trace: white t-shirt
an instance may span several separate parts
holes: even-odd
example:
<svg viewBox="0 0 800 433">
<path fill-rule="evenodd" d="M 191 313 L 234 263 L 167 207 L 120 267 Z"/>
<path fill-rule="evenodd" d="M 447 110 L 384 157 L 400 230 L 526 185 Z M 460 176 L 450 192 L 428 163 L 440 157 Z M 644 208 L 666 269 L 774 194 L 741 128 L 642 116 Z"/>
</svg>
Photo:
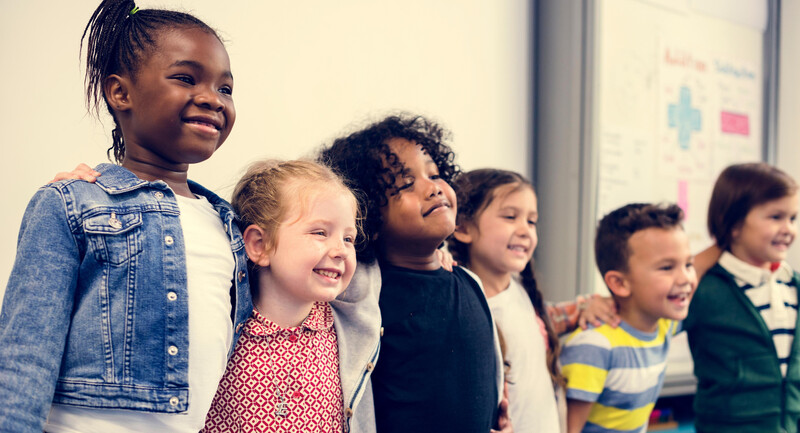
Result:
<svg viewBox="0 0 800 433">
<path fill-rule="evenodd" d="M 520 433 L 534 432 L 539 433 L 560 433 L 559 415 L 553 385 L 546 363 L 546 353 L 545 342 L 537 323 L 535 310 L 525 290 L 516 280 L 512 279 L 510 287 L 487 300 L 499 331 L 502 335 L 505 343 L 504 359 L 511 364 L 507 379 L 513 382 L 508 384 L 509 392 L 509 415 L 515 432 Z"/>
<path fill-rule="evenodd" d="M 48 433 L 93 433 L 176 432 L 197 433 L 204 425 L 205 418 L 227 363 L 227 355 L 233 336 L 231 318 L 230 286 L 235 264 L 228 237 L 224 230 L 221 218 L 211 204 L 203 197 L 193 199 L 176 196 L 181 213 L 180 217 L 186 248 L 187 281 L 189 297 L 189 397 L 187 413 L 172 414 L 125 410 L 85 408 L 58 404 L 52 406 L 45 429 Z"/>
</svg>

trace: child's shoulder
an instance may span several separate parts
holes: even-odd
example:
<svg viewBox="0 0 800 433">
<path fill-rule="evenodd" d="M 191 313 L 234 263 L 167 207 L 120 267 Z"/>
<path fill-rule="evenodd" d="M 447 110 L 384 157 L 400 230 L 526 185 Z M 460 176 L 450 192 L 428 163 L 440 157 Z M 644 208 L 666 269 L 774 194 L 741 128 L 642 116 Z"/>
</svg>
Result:
<svg viewBox="0 0 800 433">
<path fill-rule="evenodd" d="M 616 329 L 605 323 L 599 326 L 589 325 L 586 329 L 578 328 L 568 335 L 564 341 L 565 346 L 583 346 L 581 345 L 598 346 L 609 349 L 613 346 L 612 341 L 616 332 Z"/>
</svg>

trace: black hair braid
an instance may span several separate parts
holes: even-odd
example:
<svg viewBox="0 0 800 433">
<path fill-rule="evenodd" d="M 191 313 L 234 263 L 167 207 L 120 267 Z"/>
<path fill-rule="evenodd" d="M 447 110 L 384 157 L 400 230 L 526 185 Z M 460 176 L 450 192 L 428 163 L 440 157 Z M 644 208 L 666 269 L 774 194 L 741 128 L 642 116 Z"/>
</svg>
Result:
<svg viewBox="0 0 800 433">
<path fill-rule="evenodd" d="M 219 37 L 216 32 L 203 22 L 192 15 L 180 12 L 157 9 L 138 10 L 133 0 L 103 0 L 91 17 L 84 30 L 81 40 L 81 54 L 84 41 L 86 41 L 86 70 L 85 77 L 87 108 L 99 115 L 99 105 L 101 98 L 106 101 L 106 107 L 112 115 L 115 125 L 112 131 L 112 146 L 108 149 L 109 155 L 112 151 L 115 159 L 119 164 L 123 160 L 125 153 L 123 134 L 117 119 L 103 92 L 103 85 L 106 78 L 112 74 L 123 73 L 135 76 L 144 55 L 155 46 L 157 33 L 165 27 L 177 26 L 197 27 Z"/>
<path fill-rule="evenodd" d="M 545 324 L 548 342 L 551 349 L 547 354 L 546 360 L 549 373 L 555 386 L 563 387 L 566 383 L 565 378 L 561 374 L 558 360 L 560 353 L 560 345 L 558 337 L 554 330 L 550 319 L 545 307 L 542 294 L 538 289 L 533 266 L 533 259 L 527 263 L 525 269 L 520 273 L 521 283 L 531 301 L 537 314 Z"/>
</svg>

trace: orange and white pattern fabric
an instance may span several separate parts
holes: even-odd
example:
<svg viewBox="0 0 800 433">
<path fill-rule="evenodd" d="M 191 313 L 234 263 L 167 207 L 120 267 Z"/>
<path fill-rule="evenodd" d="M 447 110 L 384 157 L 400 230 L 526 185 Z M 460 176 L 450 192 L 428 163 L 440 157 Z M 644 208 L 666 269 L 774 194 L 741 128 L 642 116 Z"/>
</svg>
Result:
<svg viewBox="0 0 800 433">
<path fill-rule="evenodd" d="M 253 315 L 246 323 L 220 384 L 206 419 L 204 433 L 227 432 L 342 432 L 344 420 L 342 394 L 339 374 L 338 349 L 331 306 L 326 303 L 316 303 L 309 315 L 299 327 L 282 328 L 254 310 Z M 283 409 L 284 415 L 277 415 Z"/>
</svg>

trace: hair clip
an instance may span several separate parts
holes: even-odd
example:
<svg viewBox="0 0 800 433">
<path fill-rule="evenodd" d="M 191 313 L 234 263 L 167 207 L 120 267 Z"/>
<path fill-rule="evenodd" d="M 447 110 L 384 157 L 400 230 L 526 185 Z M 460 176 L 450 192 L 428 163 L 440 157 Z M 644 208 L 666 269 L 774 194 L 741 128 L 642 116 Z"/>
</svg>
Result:
<svg viewBox="0 0 800 433">
<path fill-rule="evenodd" d="M 134 6 L 134 8 L 129 12 L 129 16 L 131 16 L 133 15 L 139 11 L 139 7 L 138 6 Z"/>
</svg>

